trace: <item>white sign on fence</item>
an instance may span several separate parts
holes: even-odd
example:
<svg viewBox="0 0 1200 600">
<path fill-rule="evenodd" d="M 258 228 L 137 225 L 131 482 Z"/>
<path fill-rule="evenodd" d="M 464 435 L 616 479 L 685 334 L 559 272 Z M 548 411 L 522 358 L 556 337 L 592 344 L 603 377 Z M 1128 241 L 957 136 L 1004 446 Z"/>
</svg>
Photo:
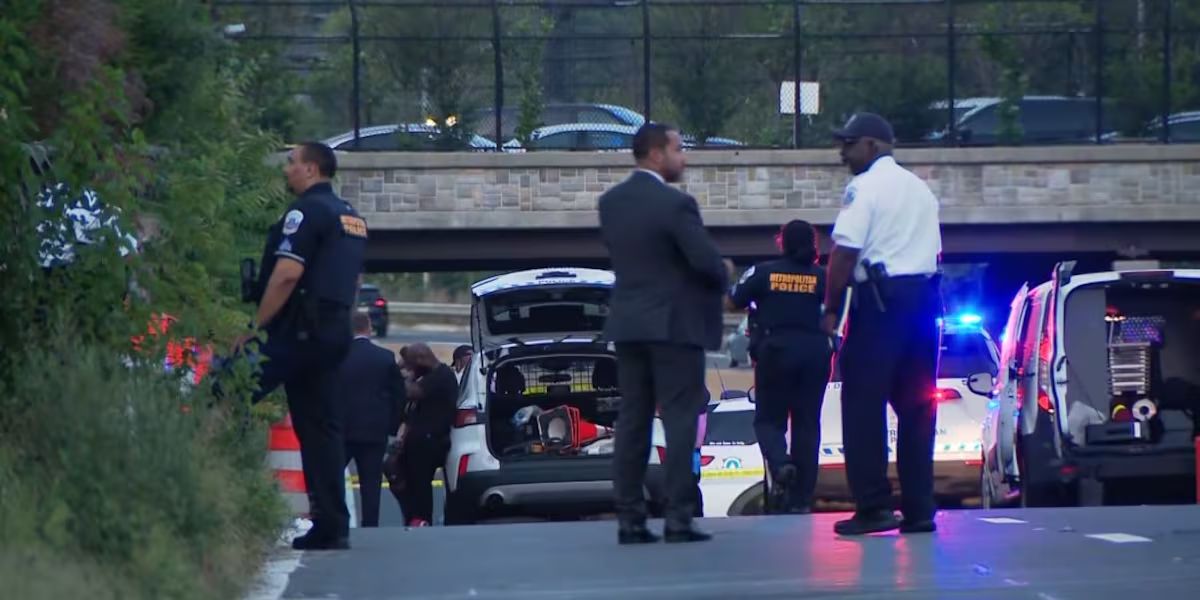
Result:
<svg viewBox="0 0 1200 600">
<path fill-rule="evenodd" d="M 820 82 L 813 82 L 801 81 L 800 90 L 801 104 L 800 108 L 801 114 L 812 115 L 819 114 L 820 92 Z M 795 110 L 794 98 L 795 86 L 795 81 L 783 81 L 780 86 L 779 99 L 779 114 L 794 114 Z"/>
</svg>

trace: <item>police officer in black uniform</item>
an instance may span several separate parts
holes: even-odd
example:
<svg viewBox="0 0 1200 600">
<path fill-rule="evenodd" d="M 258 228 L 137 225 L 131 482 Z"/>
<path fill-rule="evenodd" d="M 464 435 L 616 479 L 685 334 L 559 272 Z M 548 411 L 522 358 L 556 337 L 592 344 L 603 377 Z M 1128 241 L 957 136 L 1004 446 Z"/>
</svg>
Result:
<svg viewBox="0 0 1200 600">
<path fill-rule="evenodd" d="M 822 304 L 825 292 L 825 274 L 816 264 L 815 234 L 811 225 L 804 221 L 794 220 L 783 226 L 777 239 L 782 254 L 781 258 L 756 265 L 746 272 L 731 292 L 731 302 L 739 309 L 755 303 L 758 330 L 752 340 L 755 362 L 756 406 L 755 431 L 773 482 L 767 508 L 772 512 L 810 513 L 817 478 L 821 407 L 830 371 L 831 339 L 821 328 Z M 792 428 L 790 455 L 784 439 L 790 415 Z"/>
<path fill-rule="evenodd" d="M 327 145 L 306 142 L 290 151 L 285 169 L 288 185 L 297 196 L 282 219 L 269 230 L 257 293 L 259 305 L 251 332 L 238 339 L 237 350 L 261 330 L 268 335 L 259 352 L 268 358 L 261 372 L 255 402 L 282 384 L 298 439 L 314 524 L 309 533 L 292 541 L 294 548 L 303 550 L 348 549 L 349 515 L 344 496 L 344 445 L 340 411 L 336 402 L 335 374 L 352 341 L 351 316 L 359 284 L 367 238 L 366 224 L 350 204 L 337 197 L 330 182 L 336 171 L 336 156 Z"/>
</svg>

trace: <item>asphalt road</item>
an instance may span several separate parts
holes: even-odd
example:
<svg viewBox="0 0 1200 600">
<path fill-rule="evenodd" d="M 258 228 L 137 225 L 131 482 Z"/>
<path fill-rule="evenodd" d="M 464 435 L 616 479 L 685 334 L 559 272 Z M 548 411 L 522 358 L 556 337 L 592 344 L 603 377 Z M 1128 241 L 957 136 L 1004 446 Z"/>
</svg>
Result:
<svg viewBox="0 0 1200 600">
<path fill-rule="evenodd" d="M 526 524 L 406 530 L 395 528 L 353 530 L 350 551 L 297 553 L 280 548 L 267 570 L 275 575 L 273 598 L 438 599 L 465 598 L 663 598 L 697 600 L 704 598 L 1016 598 L 1036 600 L 1125 600 L 1137 597 L 1192 600 L 1200 586 L 1200 507 L 1196 505 L 942 512 L 938 532 L 931 534 L 883 534 L 854 538 L 837 537 L 831 526 L 843 515 L 819 514 L 701 520 L 700 526 L 716 534 L 712 542 L 618 547 L 613 523 L 598 522 Z"/>
</svg>

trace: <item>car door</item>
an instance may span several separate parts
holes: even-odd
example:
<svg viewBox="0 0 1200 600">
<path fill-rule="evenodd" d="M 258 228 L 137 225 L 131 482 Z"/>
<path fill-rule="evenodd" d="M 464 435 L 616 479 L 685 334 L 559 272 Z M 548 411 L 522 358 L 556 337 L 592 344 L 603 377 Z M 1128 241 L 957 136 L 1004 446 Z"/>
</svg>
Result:
<svg viewBox="0 0 1200 600">
<path fill-rule="evenodd" d="M 988 414 L 984 422 L 982 439 L 989 450 L 994 449 L 995 464 L 984 463 L 993 471 L 1003 475 L 1015 475 L 1016 462 L 1015 457 L 1016 382 L 1015 349 L 1021 332 L 1029 295 L 1028 283 L 1022 285 L 1010 304 L 1010 313 L 1001 337 L 998 378 L 995 395 L 988 407 Z"/>
</svg>

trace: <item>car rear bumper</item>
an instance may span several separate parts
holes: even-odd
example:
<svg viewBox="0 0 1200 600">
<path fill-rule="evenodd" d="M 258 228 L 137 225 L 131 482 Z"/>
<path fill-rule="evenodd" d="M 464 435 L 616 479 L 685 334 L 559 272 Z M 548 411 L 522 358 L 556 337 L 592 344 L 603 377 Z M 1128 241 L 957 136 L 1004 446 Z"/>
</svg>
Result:
<svg viewBox="0 0 1200 600">
<path fill-rule="evenodd" d="M 455 491 L 447 499 L 460 514 L 468 514 L 476 517 L 495 514 L 546 513 L 584 514 L 594 512 L 611 511 L 613 506 L 613 462 L 607 458 L 575 458 L 573 459 L 527 460 L 502 463 L 500 469 L 468 472 L 459 477 Z M 662 497 L 663 479 L 660 465 L 648 465 L 645 485 L 647 500 L 657 503 Z"/>
<path fill-rule="evenodd" d="M 1194 477 L 1196 473 L 1196 458 L 1194 448 L 1144 449 L 1132 448 L 1094 449 L 1074 452 L 1064 464 L 1075 468 L 1076 476 L 1107 480 L 1150 477 Z"/>
<path fill-rule="evenodd" d="M 979 496 L 979 488 L 980 476 L 980 462 L 976 460 L 940 460 L 934 462 L 934 495 L 959 498 Z M 816 494 L 819 498 L 832 499 L 850 499 L 851 496 L 843 464 L 827 464 L 822 466 L 819 473 Z M 896 466 L 893 461 L 888 467 L 888 477 L 892 484 L 894 492 L 900 491 Z"/>
</svg>

